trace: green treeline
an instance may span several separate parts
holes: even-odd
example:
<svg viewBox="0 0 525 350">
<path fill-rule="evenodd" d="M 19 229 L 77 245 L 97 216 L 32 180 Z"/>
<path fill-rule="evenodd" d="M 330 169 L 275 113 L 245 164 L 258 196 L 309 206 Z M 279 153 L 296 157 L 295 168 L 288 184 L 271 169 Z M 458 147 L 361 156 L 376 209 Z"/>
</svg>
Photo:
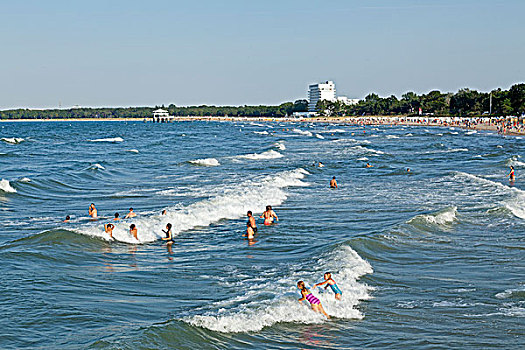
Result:
<svg viewBox="0 0 525 350">
<path fill-rule="evenodd" d="M 432 91 L 426 94 L 418 95 L 412 92 L 405 93 L 400 99 L 393 95 L 389 97 L 382 98 L 373 93 L 368 95 L 356 105 L 345 105 L 341 102 L 319 101 L 317 108 L 325 114 L 334 115 L 393 115 L 418 113 L 421 107 L 423 114 L 432 114 L 438 116 L 477 116 L 488 114 L 490 110 L 490 100 L 492 95 L 492 115 L 500 116 L 519 115 L 525 112 L 525 84 L 515 84 L 508 90 L 499 89 L 486 93 L 468 89 L 462 89 L 455 93 L 443 93 L 439 91 Z"/>
<path fill-rule="evenodd" d="M 356 105 L 345 105 L 340 102 L 320 101 L 317 108 L 325 114 L 354 116 L 371 115 L 394 115 L 418 113 L 420 107 L 425 114 L 432 114 L 438 116 L 474 116 L 488 114 L 490 106 L 490 98 L 492 94 L 492 114 L 497 116 L 520 115 L 525 112 L 525 84 L 515 84 L 508 90 L 497 89 L 488 93 L 467 89 L 462 89 L 455 93 L 443 93 L 439 91 L 432 91 L 426 94 L 419 95 L 413 92 L 407 92 L 399 99 L 394 95 L 383 98 L 373 93 L 367 96 Z M 282 117 L 291 115 L 295 112 L 306 112 L 308 100 L 298 100 L 294 102 L 286 102 L 276 106 L 198 106 L 178 107 L 172 104 L 168 106 L 117 108 L 82 108 L 38 110 L 20 109 L 0 111 L 0 119 L 58 119 L 81 118 L 144 118 L 151 117 L 155 109 L 160 108 L 168 109 L 170 115 L 179 116 Z"/>
</svg>

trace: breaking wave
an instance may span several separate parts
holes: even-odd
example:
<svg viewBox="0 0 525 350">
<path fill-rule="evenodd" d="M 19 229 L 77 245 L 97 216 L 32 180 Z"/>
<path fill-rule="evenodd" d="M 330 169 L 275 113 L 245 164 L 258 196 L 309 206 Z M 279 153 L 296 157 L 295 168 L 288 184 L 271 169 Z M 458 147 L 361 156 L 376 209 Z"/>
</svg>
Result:
<svg viewBox="0 0 525 350">
<path fill-rule="evenodd" d="M 15 188 L 13 188 L 8 180 L 2 179 L 0 181 L 0 191 L 7 193 L 13 193 L 17 192 Z"/>
<path fill-rule="evenodd" d="M 406 222 L 412 224 L 417 223 L 423 221 L 424 223 L 436 225 L 441 226 L 445 226 L 450 224 L 457 220 L 457 207 L 450 207 L 432 214 L 423 215 L 419 215 Z"/>
<path fill-rule="evenodd" d="M 220 164 L 218 160 L 214 158 L 207 158 L 205 159 L 198 159 L 190 161 L 190 163 L 201 166 L 219 166 Z"/>
<path fill-rule="evenodd" d="M 298 134 L 300 134 L 306 136 L 313 136 L 313 134 L 309 131 L 304 131 L 300 129 L 295 128 L 293 129 L 292 130 L 292 131 Z"/>
<path fill-rule="evenodd" d="M 322 315 L 313 311 L 304 303 L 297 303 L 300 294 L 296 286 L 297 280 L 304 280 L 315 296 L 319 298 L 326 312 L 331 316 L 343 319 L 361 319 L 365 317 L 356 307 L 360 301 L 370 299 L 370 292 L 372 288 L 359 281 L 362 276 L 373 273 L 371 265 L 361 257 L 350 246 L 341 246 L 312 264 L 307 264 L 315 267 L 313 271 L 304 272 L 304 264 L 293 264 L 286 276 L 282 276 L 281 271 L 277 270 L 268 272 L 276 276 L 265 278 L 268 282 L 248 280 L 236 282 L 236 288 L 244 294 L 230 300 L 223 301 L 210 305 L 212 310 L 196 315 L 184 318 L 183 321 L 195 326 L 219 332 L 228 333 L 255 332 L 278 323 L 287 322 L 291 323 L 312 324 L 325 322 L 326 318 Z M 334 279 L 343 292 L 341 301 L 335 300 L 334 295 L 330 290 L 326 291 L 321 288 L 314 290 L 311 286 L 316 282 L 321 281 L 324 271 L 331 271 Z"/>
<path fill-rule="evenodd" d="M 112 236 L 118 241 L 129 243 L 145 243 L 155 241 L 163 237 L 162 230 L 168 223 L 172 223 L 174 236 L 198 226 L 207 226 L 222 219 L 236 219 L 244 215 L 249 210 L 256 212 L 263 212 L 266 205 L 280 205 L 287 197 L 286 188 L 296 186 L 307 186 L 306 182 L 300 181 L 309 173 L 301 167 L 295 170 L 283 172 L 251 181 L 246 181 L 233 188 L 226 187 L 221 190 L 222 194 L 206 200 L 200 201 L 185 207 L 173 207 L 167 209 L 167 215 L 140 215 L 132 219 L 116 223 Z M 103 222 L 97 222 L 78 227 L 75 232 L 105 239 L 109 239 L 103 228 Z M 137 225 L 139 242 L 128 233 L 128 228 L 131 223 Z"/>
<path fill-rule="evenodd" d="M 12 137 L 14 138 L 2 138 L 1 140 L 7 143 L 14 144 L 18 144 L 25 141 L 26 140 L 22 138 L 18 138 Z"/>
<path fill-rule="evenodd" d="M 88 141 L 93 142 L 113 142 L 111 143 L 119 142 L 123 142 L 124 140 L 120 137 L 116 137 L 114 138 L 106 138 L 90 140 Z"/>
<path fill-rule="evenodd" d="M 283 155 L 278 152 L 274 150 L 269 150 L 262 153 L 256 154 L 258 153 L 242 155 L 235 157 L 238 158 L 253 160 L 257 160 L 274 159 L 283 157 Z"/>
</svg>

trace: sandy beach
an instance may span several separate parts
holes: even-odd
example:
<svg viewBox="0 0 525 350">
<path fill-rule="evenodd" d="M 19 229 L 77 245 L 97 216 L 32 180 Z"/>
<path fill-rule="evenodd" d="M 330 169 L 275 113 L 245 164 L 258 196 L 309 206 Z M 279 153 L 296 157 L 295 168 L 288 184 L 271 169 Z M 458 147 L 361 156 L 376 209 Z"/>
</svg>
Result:
<svg viewBox="0 0 525 350">
<path fill-rule="evenodd" d="M 227 117 L 186 116 L 182 117 L 175 117 L 169 122 L 206 121 L 233 122 L 254 122 L 317 123 L 339 123 L 357 125 L 400 125 L 415 126 L 438 127 L 457 127 L 481 131 L 488 131 L 499 132 L 506 135 L 525 135 L 525 129 L 523 126 L 513 125 L 507 121 L 508 127 L 503 128 L 502 119 L 497 122 L 495 118 L 467 118 L 463 117 L 449 118 L 413 117 L 405 116 L 377 116 L 355 117 L 327 117 L 293 118 L 288 117 L 282 118 L 252 117 Z M 71 119 L 24 119 L 0 120 L 2 122 L 90 122 L 94 121 L 109 122 L 116 122 L 139 121 L 151 122 L 151 118 L 73 118 Z"/>
</svg>

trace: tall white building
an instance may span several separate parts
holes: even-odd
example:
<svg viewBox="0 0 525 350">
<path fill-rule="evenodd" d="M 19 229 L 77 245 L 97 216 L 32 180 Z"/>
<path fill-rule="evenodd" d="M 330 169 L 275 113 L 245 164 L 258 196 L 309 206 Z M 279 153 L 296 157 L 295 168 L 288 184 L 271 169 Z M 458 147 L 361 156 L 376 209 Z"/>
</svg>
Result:
<svg viewBox="0 0 525 350">
<path fill-rule="evenodd" d="M 309 86 L 309 97 L 308 112 L 317 112 L 316 106 L 318 101 L 325 100 L 334 101 L 336 94 L 335 85 L 333 81 L 326 81 L 325 83 L 313 84 Z"/>
</svg>

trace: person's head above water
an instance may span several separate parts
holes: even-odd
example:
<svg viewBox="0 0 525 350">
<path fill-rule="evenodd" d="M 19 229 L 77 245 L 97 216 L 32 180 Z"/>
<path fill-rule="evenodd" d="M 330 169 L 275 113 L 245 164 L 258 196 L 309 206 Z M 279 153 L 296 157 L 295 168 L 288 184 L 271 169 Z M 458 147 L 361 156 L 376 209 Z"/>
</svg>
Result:
<svg viewBox="0 0 525 350">
<path fill-rule="evenodd" d="M 331 273 L 329 272 L 325 272 L 324 276 L 325 280 L 327 280 L 331 279 Z"/>
<path fill-rule="evenodd" d="M 252 216 L 252 211 L 248 211 L 247 214 L 247 216 Z"/>
<path fill-rule="evenodd" d="M 130 227 L 131 231 L 132 230 L 136 228 L 135 224 L 131 224 Z"/>
<path fill-rule="evenodd" d="M 169 222 L 166 226 L 167 230 L 171 230 L 172 226 L 171 222 L 170 224 Z"/>
<path fill-rule="evenodd" d="M 164 209 L 161 214 L 164 215 L 168 214 L 166 213 L 168 212 Z"/>
<path fill-rule="evenodd" d="M 119 213 L 117 211 L 114 215 L 115 218 L 118 218 L 119 217 Z"/>
<path fill-rule="evenodd" d="M 334 175 L 332 179 L 335 180 L 336 178 Z"/>
<path fill-rule="evenodd" d="M 272 209 L 270 205 L 267 205 L 266 208 L 267 212 L 268 211 Z"/>
<path fill-rule="evenodd" d="M 92 203 L 91 202 L 90 207 L 95 207 L 95 205 L 96 204 Z"/>
<path fill-rule="evenodd" d="M 65 218 L 65 220 L 70 220 L 70 216 L 68 214 Z"/>
<path fill-rule="evenodd" d="M 130 206 L 129 211 L 132 212 L 133 210 L 132 206 L 131 208 Z"/>
<path fill-rule="evenodd" d="M 298 281 L 297 283 L 297 287 L 302 290 L 306 290 L 306 287 L 304 282 L 302 281 Z"/>
<path fill-rule="evenodd" d="M 513 170 L 514 170 L 514 168 L 511 164 L 510 169 Z"/>
</svg>

